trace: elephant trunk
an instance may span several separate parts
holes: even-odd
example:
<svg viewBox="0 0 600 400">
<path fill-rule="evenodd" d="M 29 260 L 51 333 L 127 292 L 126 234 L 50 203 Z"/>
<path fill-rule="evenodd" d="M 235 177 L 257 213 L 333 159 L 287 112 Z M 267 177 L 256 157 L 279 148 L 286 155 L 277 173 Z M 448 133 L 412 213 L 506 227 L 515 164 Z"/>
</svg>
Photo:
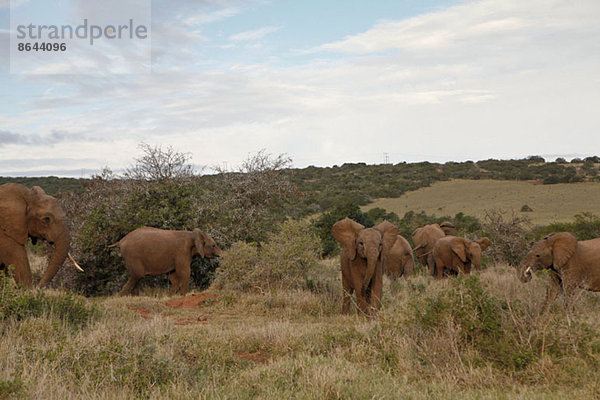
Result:
<svg viewBox="0 0 600 400">
<path fill-rule="evenodd" d="M 60 240 L 54 243 L 54 251 L 51 258 L 47 268 L 39 283 L 38 287 L 42 288 L 48 284 L 52 280 L 56 274 L 58 270 L 63 264 L 68 255 L 70 246 L 70 236 L 67 232 Z"/>
<path fill-rule="evenodd" d="M 371 251 L 367 253 L 367 269 L 364 277 L 362 291 L 363 295 L 365 295 L 370 285 L 372 280 L 375 273 L 376 268 L 380 265 L 380 253 L 377 251 Z"/>
</svg>

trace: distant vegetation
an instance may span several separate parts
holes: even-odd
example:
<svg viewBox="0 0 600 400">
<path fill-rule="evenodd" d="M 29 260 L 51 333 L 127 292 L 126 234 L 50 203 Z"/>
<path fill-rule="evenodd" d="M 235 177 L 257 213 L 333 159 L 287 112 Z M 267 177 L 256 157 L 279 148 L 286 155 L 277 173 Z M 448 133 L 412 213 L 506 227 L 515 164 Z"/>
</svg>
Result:
<svg viewBox="0 0 600 400">
<path fill-rule="evenodd" d="M 600 157 L 594 156 L 583 159 L 573 159 L 570 163 L 560 157 L 555 162 L 547 162 L 541 156 L 531 156 L 523 159 L 513 160 L 498 160 L 492 159 L 477 161 L 434 163 L 429 162 L 368 165 L 364 163 L 346 163 L 341 166 L 325 167 L 310 166 L 302 169 L 284 169 L 303 195 L 294 212 L 306 215 L 327 211 L 340 204 L 349 202 L 365 205 L 377 198 L 397 198 L 406 192 L 429 186 L 435 182 L 453 179 L 465 179 L 478 180 L 482 179 L 505 180 L 535 180 L 543 184 L 569 183 L 589 181 L 600 182 L 599 169 Z M 67 192 L 81 192 L 88 179 L 83 179 L 48 177 L 40 178 L 10 178 L 0 177 L 0 184 L 8 182 L 17 182 L 29 186 L 40 185 L 50 194 L 56 194 L 60 191 Z M 214 181 L 214 175 L 205 175 L 197 178 L 201 181 Z"/>
<path fill-rule="evenodd" d="M 55 197 L 60 192 L 72 192 L 79 193 L 83 192 L 84 184 L 89 181 L 88 179 L 76 178 L 61 178 L 53 176 L 47 177 L 4 177 L 0 176 L 0 184 L 11 183 L 19 183 L 28 187 L 39 186 L 43 188 L 45 192 Z"/>
</svg>

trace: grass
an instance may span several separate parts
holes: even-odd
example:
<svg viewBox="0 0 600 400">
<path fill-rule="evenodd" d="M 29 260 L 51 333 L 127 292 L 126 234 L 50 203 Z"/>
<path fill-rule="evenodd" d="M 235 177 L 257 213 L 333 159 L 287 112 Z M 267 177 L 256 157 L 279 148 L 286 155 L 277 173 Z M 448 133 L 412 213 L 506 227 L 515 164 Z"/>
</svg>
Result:
<svg viewBox="0 0 600 400">
<path fill-rule="evenodd" d="M 168 299 L 164 290 L 146 290 L 141 297 L 110 297 L 87 299 L 56 291 L 42 292 L 48 303 L 64 303 L 64 296 L 71 296 L 81 310 L 92 310 L 86 323 L 73 325 L 60 313 L 50 312 L 3 320 L 0 344 L 0 398 L 128 399 L 133 398 L 228 398 L 368 399 L 372 398 L 449 399 L 515 398 L 556 399 L 567 397 L 596 398 L 600 395 L 600 296 L 583 292 L 577 299 L 570 328 L 559 301 L 548 315 L 540 314 L 548 276 L 538 274 L 530 284 L 521 284 L 510 267 L 500 266 L 486 269 L 476 278 L 436 281 L 422 274 L 399 282 L 385 282 L 383 308 L 375 321 L 357 315 L 341 316 L 341 288 L 338 260 L 325 260 L 314 273 L 304 289 L 270 292 L 263 294 L 228 291 L 211 291 L 218 296 L 192 308 L 174 309 L 167 306 Z M 26 295 L 11 292 L 12 301 Z"/>
<path fill-rule="evenodd" d="M 495 208 L 528 216 L 535 225 L 546 225 L 553 222 L 567 222 L 572 220 L 575 214 L 587 211 L 600 215 L 600 203 L 588 200 L 600 197 L 600 183 L 585 183 L 542 185 L 521 181 L 475 180 L 453 180 L 443 182 L 438 182 L 429 187 L 406 193 L 401 198 L 383 198 L 363 207 L 363 211 L 378 207 L 395 212 L 401 217 L 408 211 L 420 212 L 424 211 L 429 215 L 434 214 L 439 216 L 446 215 L 452 216 L 461 211 L 473 216 L 482 217 L 485 210 Z M 522 205 L 527 205 L 532 208 L 532 212 L 520 212 Z"/>
</svg>

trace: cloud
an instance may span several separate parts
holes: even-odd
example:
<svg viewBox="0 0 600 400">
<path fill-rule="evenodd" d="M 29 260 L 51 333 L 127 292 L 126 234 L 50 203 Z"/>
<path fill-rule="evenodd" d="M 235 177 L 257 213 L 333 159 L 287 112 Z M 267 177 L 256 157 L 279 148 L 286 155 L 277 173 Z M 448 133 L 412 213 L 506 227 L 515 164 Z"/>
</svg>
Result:
<svg viewBox="0 0 600 400">
<path fill-rule="evenodd" d="M 332 51 L 349 54 L 369 54 L 394 50 L 399 50 L 413 52 L 463 48 L 470 45 L 486 45 L 490 39 L 496 45 L 523 40 L 530 41 L 554 32 L 563 32 L 570 29 L 580 30 L 582 26 L 590 25 L 600 10 L 600 3 L 588 0 L 581 8 L 563 0 L 532 0 L 528 1 L 508 0 L 501 2 L 497 0 L 482 0 L 469 2 L 440 11 L 398 21 L 383 21 L 367 31 L 359 34 L 349 36 L 342 40 L 325 44 L 311 50 L 314 51 Z"/>
<path fill-rule="evenodd" d="M 0 130 L 0 147 L 4 146 L 8 144 L 25 144 L 29 143 L 29 142 L 26 136 L 19 134 L 18 134 L 3 130 Z"/>
<path fill-rule="evenodd" d="M 203 165 L 238 164 L 250 153 L 266 148 L 272 153 L 289 153 L 298 166 L 339 164 L 354 161 L 381 162 L 383 151 L 391 154 L 392 162 L 428 160 L 435 161 L 518 157 L 533 154 L 581 154 L 600 146 L 597 130 L 599 124 L 600 88 L 598 43 L 600 27 L 591 15 L 598 15 L 596 2 L 542 1 L 487 0 L 467 3 L 405 20 L 380 22 L 368 30 L 318 47 L 318 52 L 299 61 L 290 54 L 281 64 L 240 59 L 215 61 L 212 68 L 196 68 L 198 62 L 207 61 L 195 54 L 183 54 L 180 43 L 193 44 L 196 39 L 185 36 L 185 29 L 175 28 L 180 9 L 171 10 L 170 18 L 163 15 L 153 36 L 164 50 L 153 74 L 88 76 L 64 75 L 27 77 L 22 86 L 45 88 L 42 93 L 15 98 L 25 106 L 25 112 L 0 113 L 0 123 L 8 144 L 0 148 L 0 159 L 17 159 L 25 153 L 28 159 L 45 159 L 50 145 L 55 158 L 71 159 L 65 170 L 109 166 L 115 170 L 127 166 L 137 154 L 138 142 L 168 145 L 193 154 L 193 161 Z M 256 30 L 238 33 L 238 42 L 258 40 L 271 32 Z M 61 170 L 61 164 L 52 164 L 43 170 Z"/>
<path fill-rule="evenodd" d="M 202 10 L 199 12 L 191 16 L 181 16 L 182 21 L 189 25 L 202 25 L 217 22 L 238 15 L 242 10 L 238 7 L 226 7 L 228 8 L 219 9 L 211 11 L 206 11 Z"/>
<path fill-rule="evenodd" d="M 230 36 L 228 40 L 235 41 L 250 41 L 257 40 L 261 39 L 266 36 L 281 29 L 281 26 L 267 26 L 260 28 L 246 31 L 235 34 Z"/>
</svg>

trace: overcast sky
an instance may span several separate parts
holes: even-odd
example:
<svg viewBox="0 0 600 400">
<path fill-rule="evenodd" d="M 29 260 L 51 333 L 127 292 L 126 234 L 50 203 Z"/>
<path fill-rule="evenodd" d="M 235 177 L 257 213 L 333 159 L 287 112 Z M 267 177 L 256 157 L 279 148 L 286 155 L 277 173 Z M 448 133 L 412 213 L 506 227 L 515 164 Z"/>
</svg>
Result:
<svg viewBox="0 0 600 400">
<path fill-rule="evenodd" d="M 152 0 L 152 73 L 124 74 L 73 74 L 61 69 L 61 74 L 11 73 L 9 68 L 10 0 L 0 0 L 0 176 L 30 175 L 87 176 L 105 166 L 117 171 L 130 165 L 139 152 L 138 143 L 167 146 L 191 154 L 194 165 L 235 165 L 260 150 L 290 155 L 296 167 L 340 165 L 345 162 L 382 163 L 387 152 L 392 163 L 428 160 L 434 162 L 519 158 L 538 154 L 550 159 L 600 155 L 600 0 L 497 0 L 469 1 L 403 0 L 194 0 Z M 39 9 L 41 16 L 50 13 L 53 2 L 46 2 L 49 10 Z M 58 65 L 48 65 L 48 71 L 57 72 Z M 103 62 L 99 48 L 96 62 Z"/>
</svg>

